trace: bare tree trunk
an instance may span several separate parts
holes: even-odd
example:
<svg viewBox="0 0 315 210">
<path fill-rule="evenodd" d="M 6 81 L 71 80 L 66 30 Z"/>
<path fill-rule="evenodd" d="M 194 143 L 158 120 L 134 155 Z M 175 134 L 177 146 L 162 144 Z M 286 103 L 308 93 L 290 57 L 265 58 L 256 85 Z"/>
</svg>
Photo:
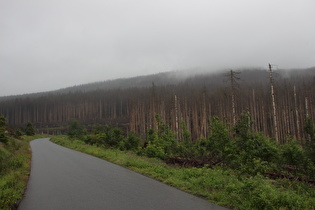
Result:
<svg viewBox="0 0 315 210">
<path fill-rule="evenodd" d="M 204 138 L 208 137 L 207 136 L 207 120 L 206 105 L 205 93 L 203 93 L 203 102 L 202 107 L 203 105 L 202 110 L 203 108 L 202 113 L 202 133 Z"/>
<path fill-rule="evenodd" d="M 236 123 L 236 106 L 235 102 L 236 92 L 238 88 L 238 85 L 237 80 L 241 79 L 240 78 L 239 76 L 240 72 L 235 72 L 237 71 L 230 70 L 230 73 L 229 73 L 224 76 L 228 76 L 230 81 L 231 94 L 232 108 L 232 117 L 233 127 Z"/>
<path fill-rule="evenodd" d="M 309 115 L 309 110 L 308 101 L 308 97 L 305 97 L 305 105 L 306 113 L 306 117 L 310 116 Z"/>
<path fill-rule="evenodd" d="M 175 127 L 176 137 L 178 140 L 179 134 L 179 129 L 178 114 L 178 110 L 177 97 L 175 93 L 174 98 L 175 108 L 174 106 L 175 110 Z"/>
<path fill-rule="evenodd" d="M 294 97 L 295 111 L 296 117 L 297 133 L 297 139 L 300 139 L 301 138 L 300 131 L 300 125 L 299 116 L 297 102 L 296 90 L 296 86 L 294 84 Z"/>
<path fill-rule="evenodd" d="M 272 68 L 270 63 L 269 65 L 269 69 L 270 75 L 269 73 L 270 81 L 271 93 L 272 103 L 273 113 L 274 129 L 275 140 L 278 142 L 279 142 L 278 129 L 277 115 L 276 108 L 275 100 L 274 87 L 273 83 Z"/>
</svg>

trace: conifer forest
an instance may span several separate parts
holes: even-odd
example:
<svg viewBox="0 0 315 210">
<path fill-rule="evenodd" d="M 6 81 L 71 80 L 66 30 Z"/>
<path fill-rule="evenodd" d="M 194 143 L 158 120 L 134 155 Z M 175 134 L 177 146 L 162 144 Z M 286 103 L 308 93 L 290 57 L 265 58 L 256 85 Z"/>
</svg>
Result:
<svg viewBox="0 0 315 210">
<path fill-rule="evenodd" d="M 271 65 L 269 69 L 262 69 L 238 71 L 230 70 L 223 73 L 204 73 L 182 76 L 180 72 L 162 73 L 148 76 L 82 85 L 51 92 L 0 98 L 0 114 L 6 118 L 9 126 L 16 127 L 22 127 L 31 121 L 38 132 L 54 134 L 63 133 L 71 120 L 75 119 L 88 127 L 97 124 L 105 124 L 119 127 L 127 132 L 131 131 L 136 133 L 144 139 L 148 130 L 157 128 L 156 115 L 160 116 L 162 121 L 166 122 L 178 139 L 182 139 L 181 125 L 184 124 L 191 133 L 191 141 L 201 138 L 206 138 L 209 134 L 210 118 L 215 116 L 226 122 L 229 126 L 233 126 L 242 114 L 250 114 L 250 125 L 253 131 L 262 133 L 266 136 L 270 137 L 281 143 L 285 142 L 287 137 L 292 137 L 304 142 L 308 137 L 304 130 L 306 118 L 315 119 L 315 68 L 299 70 L 282 70 L 272 71 Z"/>
</svg>

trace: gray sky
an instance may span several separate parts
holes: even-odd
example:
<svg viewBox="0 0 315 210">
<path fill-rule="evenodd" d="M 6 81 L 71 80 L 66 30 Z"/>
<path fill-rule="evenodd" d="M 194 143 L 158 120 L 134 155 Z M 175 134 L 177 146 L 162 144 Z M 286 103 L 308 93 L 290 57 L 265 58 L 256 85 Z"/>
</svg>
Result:
<svg viewBox="0 0 315 210">
<path fill-rule="evenodd" d="M 276 64 L 280 68 L 303 68 L 315 66 L 315 0 L 309 0 L 0 0 L 0 71 L 1 75 L 0 96 L 45 91 L 97 81 L 177 70 L 202 68 L 211 71 L 228 68 L 253 67 L 259 67 L 266 68 L 269 62 Z"/>
</svg>

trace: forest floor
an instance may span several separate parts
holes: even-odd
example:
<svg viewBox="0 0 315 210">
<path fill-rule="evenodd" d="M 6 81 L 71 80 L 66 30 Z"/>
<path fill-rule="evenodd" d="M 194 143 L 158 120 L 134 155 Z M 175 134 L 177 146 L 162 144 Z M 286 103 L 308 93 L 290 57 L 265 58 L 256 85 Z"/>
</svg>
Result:
<svg viewBox="0 0 315 210">
<path fill-rule="evenodd" d="M 88 145 L 81 141 L 77 140 L 70 140 L 65 136 L 54 136 L 51 141 L 60 145 L 89 154 L 114 163 L 125 167 L 190 193 L 204 198 L 213 203 L 230 208 L 237 209 L 315 209 L 315 185 L 296 180 L 282 179 L 271 179 L 260 174 L 253 176 L 242 174 L 226 167 L 216 166 L 210 169 L 206 167 L 199 168 L 193 167 L 187 168 L 176 165 L 167 164 L 159 159 L 139 156 L 132 152 L 121 151 L 112 149 L 107 149 L 99 147 Z"/>
</svg>

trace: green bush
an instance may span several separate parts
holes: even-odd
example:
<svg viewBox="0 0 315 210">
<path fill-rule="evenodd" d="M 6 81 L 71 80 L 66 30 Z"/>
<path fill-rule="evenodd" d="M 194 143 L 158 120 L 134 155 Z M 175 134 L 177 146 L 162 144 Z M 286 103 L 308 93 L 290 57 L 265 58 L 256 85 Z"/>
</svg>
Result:
<svg viewBox="0 0 315 210">
<path fill-rule="evenodd" d="M 310 117 L 306 117 L 306 119 L 304 127 L 305 132 L 309 135 L 308 141 L 312 141 L 313 139 L 315 142 L 315 129 L 314 122 L 313 124 Z"/>
<path fill-rule="evenodd" d="M 105 138 L 105 144 L 111 147 L 118 148 L 121 146 L 124 141 L 123 131 L 121 129 L 117 128 L 108 128 Z"/>
<path fill-rule="evenodd" d="M 5 144 L 8 143 L 8 138 L 5 133 L 6 132 L 0 131 L 0 142 L 5 143 Z"/>
<path fill-rule="evenodd" d="M 304 146 L 305 146 L 305 149 L 307 157 L 311 160 L 314 165 L 315 165 L 315 127 L 310 118 L 311 117 L 307 117 L 306 120 L 305 124 L 304 129 L 308 136 L 307 140 Z"/>
<path fill-rule="evenodd" d="M 135 151 L 139 149 L 141 142 L 141 140 L 135 133 L 131 132 L 129 134 L 128 132 L 128 137 L 125 139 L 124 144 L 124 149 L 128 150 L 132 150 Z"/>
<path fill-rule="evenodd" d="M 282 152 L 283 163 L 286 164 L 298 166 L 302 166 L 304 161 L 306 160 L 306 158 L 304 150 L 302 146 L 298 144 L 296 140 L 292 139 L 289 139 L 288 142 L 281 146 Z"/>
<path fill-rule="evenodd" d="M 87 135 L 85 139 L 84 138 L 84 142 L 91 145 L 95 145 L 99 147 L 103 145 L 104 145 L 105 139 L 106 134 L 104 133 L 100 133 L 96 134 L 93 134 Z"/>
<path fill-rule="evenodd" d="M 8 141 L 8 137 L 6 135 L 6 118 L 5 120 L 4 116 L 0 116 L 0 142 L 5 143 L 9 142 Z"/>
<path fill-rule="evenodd" d="M 233 142 L 231 141 L 231 137 L 227 128 L 227 125 L 223 122 L 218 120 L 220 119 L 216 117 L 212 117 L 210 121 L 210 130 L 211 132 L 208 138 L 208 141 L 206 146 L 208 151 L 210 152 L 215 160 L 215 161 L 224 160 L 228 159 L 233 149 Z"/>
<path fill-rule="evenodd" d="M 29 136 L 34 136 L 35 135 L 35 131 L 31 122 L 28 122 L 25 129 L 25 134 Z"/>
<path fill-rule="evenodd" d="M 158 135 L 152 139 L 154 140 L 150 142 L 158 147 L 158 148 L 162 148 L 167 156 L 169 156 L 176 152 L 177 146 L 177 140 L 175 137 L 175 135 L 167 125 L 166 123 L 161 120 L 159 115 L 157 115 L 156 118 L 158 128 L 156 134 L 153 133 L 152 135 Z"/>
<path fill-rule="evenodd" d="M 19 129 L 17 129 L 14 134 L 14 138 L 18 138 L 17 139 L 21 138 L 21 137 L 23 134 L 21 130 Z"/>
<path fill-rule="evenodd" d="M 175 154 L 175 149 L 173 149 L 173 144 L 172 139 L 170 140 L 168 140 L 166 136 L 162 136 L 162 134 L 159 135 L 158 132 L 156 132 L 152 130 L 151 129 L 148 133 L 148 137 L 149 141 L 147 145 L 144 150 L 144 154 L 149 157 L 154 157 L 162 159 L 164 159 L 172 154 L 173 151 Z"/>
<path fill-rule="evenodd" d="M 70 139 L 74 139 L 76 138 L 82 140 L 84 140 L 85 136 L 87 133 L 87 132 L 83 125 L 76 120 L 72 120 L 69 125 L 68 130 L 68 135 Z"/>
<path fill-rule="evenodd" d="M 99 147 L 103 146 L 117 148 L 121 150 L 133 150 L 135 151 L 139 149 L 141 143 L 141 139 L 134 133 L 130 131 L 126 139 L 124 136 L 124 134 L 122 130 L 118 128 L 107 126 L 102 126 L 98 125 L 93 128 L 92 133 L 92 134 L 86 136 L 84 140 L 84 142 L 91 145 L 95 145 Z"/>
<path fill-rule="evenodd" d="M 295 170 L 294 171 L 295 175 L 306 175 L 310 177 L 311 178 L 315 178 L 315 166 L 311 159 L 309 157 L 307 152 L 297 141 L 293 139 L 289 139 L 289 140 L 286 144 L 282 145 L 281 146 L 281 153 L 282 151 L 281 158 L 281 164 L 284 165 L 289 165 L 293 166 L 297 169 Z"/>
<path fill-rule="evenodd" d="M 238 169 L 242 172 L 252 174 L 263 173 L 275 167 L 278 160 L 280 156 L 279 144 L 266 137 L 259 133 L 252 132 L 250 128 L 250 118 L 249 114 L 243 114 L 233 129 L 235 132 L 232 149 L 230 150 L 231 154 L 229 160 L 233 167 Z"/>
<path fill-rule="evenodd" d="M 162 160 L 166 158 L 168 156 L 165 153 L 164 148 L 158 145 L 152 144 L 150 141 L 145 149 L 144 153 L 147 157 L 154 158 L 158 158 L 162 159 Z"/>
</svg>

